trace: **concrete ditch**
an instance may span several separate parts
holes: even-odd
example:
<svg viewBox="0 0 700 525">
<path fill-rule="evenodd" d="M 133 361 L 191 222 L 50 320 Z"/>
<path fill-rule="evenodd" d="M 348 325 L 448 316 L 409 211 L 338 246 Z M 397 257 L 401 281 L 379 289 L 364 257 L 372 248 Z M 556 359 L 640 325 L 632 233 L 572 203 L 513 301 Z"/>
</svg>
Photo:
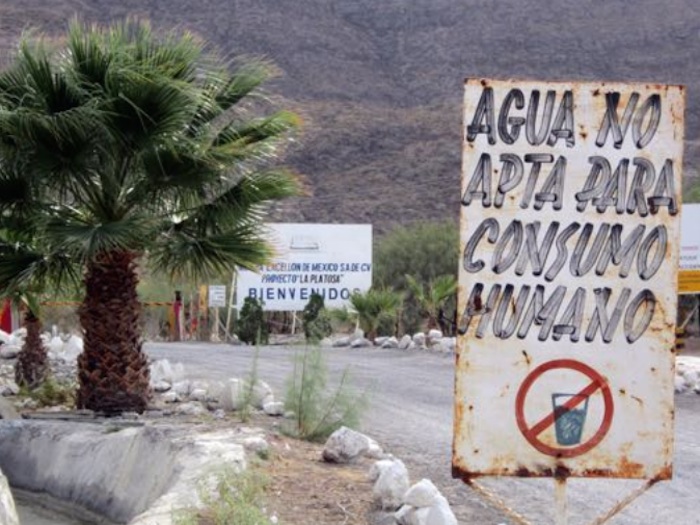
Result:
<svg viewBox="0 0 700 525">
<path fill-rule="evenodd" d="M 171 525 L 176 510 L 199 505 L 199 495 L 195 488 L 213 477 L 224 467 L 239 471 L 246 468 L 244 443 L 262 432 L 254 429 L 195 430 L 190 426 L 121 425 L 108 420 L 103 423 L 86 423 L 26 420 L 0 420 L 0 467 L 13 487 L 36 493 L 45 493 L 71 506 L 79 507 L 117 524 L 142 525 Z"/>
</svg>

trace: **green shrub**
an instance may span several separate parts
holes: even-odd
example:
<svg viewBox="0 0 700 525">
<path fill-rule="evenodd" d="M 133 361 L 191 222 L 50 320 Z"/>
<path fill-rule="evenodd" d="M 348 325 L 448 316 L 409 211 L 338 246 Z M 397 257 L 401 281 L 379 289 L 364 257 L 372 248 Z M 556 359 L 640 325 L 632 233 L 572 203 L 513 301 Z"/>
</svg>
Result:
<svg viewBox="0 0 700 525">
<path fill-rule="evenodd" d="M 341 426 L 353 428 L 358 426 L 361 414 L 367 406 L 366 393 L 359 395 L 351 391 L 349 369 L 345 369 L 341 377 L 339 385 L 333 390 L 327 392 L 327 369 L 320 348 L 314 347 L 306 350 L 295 358 L 295 364 L 292 376 L 288 379 L 285 400 L 285 409 L 294 413 L 294 418 L 284 430 L 295 437 L 311 441 L 323 441 Z"/>
<path fill-rule="evenodd" d="M 389 290 L 371 289 L 364 293 L 357 292 L 352 294 L 350 298 L 351 305 L 357 313 L 360 325 L 369 340 L 373 340 L 377 336 L 380 323 L 383 318 L 386 327 L 387 320 L 391 319 L 391 333 L 393 333 L 397 313 L 402 303 L 403 298 L 402 294 Z"/>
<path fill-rule="evenodd" d="M 256 298 L 246 297 L 242 306 L 236 328 L 236 334 L 243 343 L 250 344 L 267 344 L 269 340 L 269 329 L 265 320 L 262 305 Z"/>
<path fill-rule="evenodd" d="M 61 405 L 66 405 L 72 408 L 75 404 L 76 396 L 76 385 L 68 382 L 59 382 L 52 378 L 49 378 L 34 389 L 22 388 L 19 393 L 22 396 L 28 397 L 36 401 L 39 407 L 47 407 Z"/>
<path fill-rule="evenodd" d="M 403 227 L 399 227 L 376 239 L 374 253 L 373 279 L 375 286 L 388 288 L 403 292 L 409 292 L 405 275 L 412 275 L 418 282 L 428 283 L 443 275 L 452 275 L 456 280 L 459 263 L 459 232 L 458 223 L 451 221 L 443 222 L 422 222 Z M 420 329 L 424 317 L 420 305 L 410 300 L 403 308 L 401 314 L 401 325 L 404 331 L 412 333 Z"/>
<path fill-rule="evenodd" d="M 324 306 L 324 299 L 320 294 L 312 293 L 308 303 L 303 310 L 303 326 L 306 339 L 309 342 L 316 342 L 332 334 L 332 330 L 331 319 Z"/>
<path fill-rule="evenodd" d="M 269 519 L 263 511 L 265 489 L 268 481 L 258 470 L 250 469 L 239 473 L 227 468 L 216 477 L 216 487 L 214 491 L 207 490 L 205 482 L 199 489 L 200 496 L 204 505 L 202 509 L 190 509 L 176 513 L 174 521 L 175 525 L 261 525 L 269 523 Z"/>
</svg>

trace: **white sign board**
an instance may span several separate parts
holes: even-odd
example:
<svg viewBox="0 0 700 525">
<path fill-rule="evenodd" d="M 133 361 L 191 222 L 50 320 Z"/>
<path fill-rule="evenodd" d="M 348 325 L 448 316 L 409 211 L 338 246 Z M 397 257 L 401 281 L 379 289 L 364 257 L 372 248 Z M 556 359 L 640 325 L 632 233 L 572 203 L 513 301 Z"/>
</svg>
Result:
<svg viewBox="0 0 700 525">
<path fill-rule="evenodd" d="M 456 372 L 453 473 L 465 479 L 481 475 L 610 477 L 667 479 L 671 477 L 674 399 L 674 336 L 679 238 L 684 102 L 683 87 L 642 84 L 568 83 L 475 80 L 466 82 L 464 109 L 458 354 Z"/>
<path fill-rule="evenodd" d="M 700 204 L 683 204 L 681 216 L 681 242 L 679 282 L 679 293 L 700 293 Z"/>
<path fill-rule="evenodd" d="M 239 271 L 237 281 L 237 308 L 241 308 L 246 297 L 253 297 L 263 302 L 264 309 L 270 311 L 301 311 L 315 291 L 323 296 L 325 306 L 334 308 L 348 305 L 350 295 L 355 291 L 363 292 L 369 289 L 372 283 L 372 226 L 363 224 L 325 224 L 277 223 L 269 225 L 271 242 L 277 253 L 270 265 L 261 267 L 257 273 L 245 270 Z"/>
<path fill-rule="evenodd" d="M 208 300 L 208 307 L 225 307 L 227 303 L 226 302 L 226 285 L 209 285 Z"/>
</svg>

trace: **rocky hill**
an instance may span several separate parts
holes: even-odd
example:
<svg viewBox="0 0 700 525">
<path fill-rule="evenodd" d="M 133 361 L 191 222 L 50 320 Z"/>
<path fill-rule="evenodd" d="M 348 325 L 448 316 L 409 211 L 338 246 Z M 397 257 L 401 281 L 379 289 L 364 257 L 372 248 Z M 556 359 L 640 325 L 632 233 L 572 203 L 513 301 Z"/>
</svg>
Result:
<svg viewBox="0 0 700 525">
<path fill-rule="evenodd" d="M 289 162 L 308 178 L 311 196 L 285 207 L 285 220 L 344 222 L 373 222 L 379 231 L 388 229 L 393 223 L 424 219 L 456 218 L 458 213 L 462 82 L 466 76 L 489 76 L 501 78 L 638 80 L 687 84 L 688 92 L 686 178 L 691 181 L 700 164 L 700 69 L 692 65 L 700 50 L 700 4 L 695 0 L 579 0 L 575 2 L 534 0 L 229 0 L 119 0 L 2 0 L 0 7 L 0 55 L 9 51 L 24 28 L 35 25 L 49 33 L 61 30 L 75 12 L 86 20 L 105 21 L 129 14 L 147 16 L 156 27 L 188 27 L 211 41 L 224 51 L 236 55 L 266 55 L 277 63 L 284 73 L 272 88 L 306 118 L 303 140 L 289 152 Z"/>
</svg>

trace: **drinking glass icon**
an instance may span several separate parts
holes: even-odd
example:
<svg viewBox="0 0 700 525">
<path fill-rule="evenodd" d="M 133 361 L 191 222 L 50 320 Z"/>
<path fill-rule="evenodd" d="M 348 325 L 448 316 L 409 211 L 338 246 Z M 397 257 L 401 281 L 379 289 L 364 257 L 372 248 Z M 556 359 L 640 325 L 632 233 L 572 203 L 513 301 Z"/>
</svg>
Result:
<svg viewBox="0 0 700 525">
<path fill-rule="evenodd" d="M 568 446 L 576 445 L 580 444 L 588 407 L 588 396 L 580 394 L 556 393 L 552 395 L 552 399 L 555 421 L 555 430 L 556 440 L 559 445 Z M 567 403 L 570 407 L 573 403 L 573 408 L 567 408 Z"/>
</svg>

